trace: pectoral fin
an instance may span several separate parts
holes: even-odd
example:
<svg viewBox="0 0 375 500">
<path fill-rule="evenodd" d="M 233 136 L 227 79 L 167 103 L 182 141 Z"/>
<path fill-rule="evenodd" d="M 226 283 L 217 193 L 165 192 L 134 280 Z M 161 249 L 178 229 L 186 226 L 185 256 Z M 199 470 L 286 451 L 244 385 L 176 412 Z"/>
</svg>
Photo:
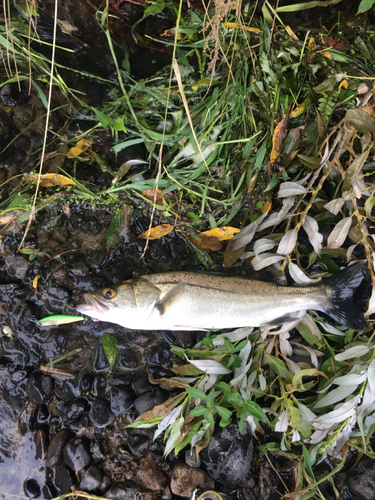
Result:
<svg viewBox="0 0 375 500">
<path fill-rule="evenodd" d="M 171 308 L 176 301 L 181 299 L 181 294 L 183 294 L 185 287 L 188 282 L 184 281 L 179 283 L 170 290 L 167 293 L 164 297 L 156 302 L 155 307 L 159 312 L 161 316 L 165 315 L 169 308 Z"/>
</svg>

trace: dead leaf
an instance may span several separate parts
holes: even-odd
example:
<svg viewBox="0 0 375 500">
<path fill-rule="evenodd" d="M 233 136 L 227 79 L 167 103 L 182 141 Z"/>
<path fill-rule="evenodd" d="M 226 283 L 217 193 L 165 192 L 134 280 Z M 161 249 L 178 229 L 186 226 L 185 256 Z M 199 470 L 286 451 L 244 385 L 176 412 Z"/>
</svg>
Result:
<svg viewBox="0 0 375 500">
<path fill-rule="evenodd" d="M 200 233 L 210 237 L 212 236 L 215 237 L 220 241 L 224 241 L 233 238 L 234 234 L 239 233 L 240 229 L 233 227 L 227 226 L 223 226 L 225 227 L 216 228 Z"/>
<path fill-rule="evenodd" d="M 258 28 L 256 28 L 248 26 L 234 22 L 225 22 L 224 25 L 225 27 L 232 28 L 236 28 L 246 31 L 257 33 L 263 33 L 261 32 L 263 31 Z"/>
<path fill-rule="evenodd" d="M 247 245 L 243 245 L 236 249 L 235 250 L 236 242 L 237 241 L 231 240 L 227 245 L 224 253 L 223 262 L 223 266 L 227 268 L 232 266 L 242 255 L 245 251 Z"/>
<path fill-rule="evenodd" d="M 327 248 L 334 249 L 340 248 L 345 241 L 351 227 L 352 221 L 351 217 L 346 217 L 338 222 L 338 223 L 334 228 L 330 234 L 327 241 Z"/>
<path fill-rule="evenodd" d="M 158 239 L 168 234 L 173 230 L 175 226 L 168 224 L 162 224 L 151 228 L 145 231 L 145 232 L 138 236 L 138 238 L 140 238 L 152 240 Z"/>
<path fill-rule="evenodd" d="M 154 407 L 153 409 L 145 412 L 140 415 L 136 420 L 149 420 L 153 419 L 157 417 L 165 417 L 171 412 L 174 407 L 178 405 L 183 397 L 185 397 L 185 392 L 184 392 L 172 397 L 167 400 L 163 403 Z"/>
<path fill-rule="evenodd" d="M 40 275 L 36 275 L 33 280 L 32 285 L 35 291 L 35 293 L 38 293 L 37 286 Z"/>
<path fill-rule="evenodd" d="M 270 160 L 269 165 L 271 169 L 275 163 L 281 153 L 282 147 L 285 139 L 287 135 L 287 129 L 288 119 L 284 117 L 277 125 L 275 128 L 272 140 L 272 145 L 273 143 L 272 150 L 270 156 Z"/>
<path fill-rule="evenodd" d="M 204 250 L 213 251 L 217 251 L 221 249 L 222 245 L 218 238 L 214 236 L 208 236 L 203 233 L 201 233 L 198 235 L 189 236 L 189 240 L 194 244 L 200 248 Z"/>
<path fill-rule="evenodd" d="M 70 155 L 74 156 L 78 156 L 89 149 L 92 145 L 94 141 L 86 139 L 82 139 L 77 142 L 75 146 L 70 149 L 67 154 Z"/>
<path fill-rule="evenodd" d="M 76 185 L 76 182 L 69 178 L 63 175 L 59 174 L 54 174 L 45 174 L 40 176 L 33 174 L 29 176 L 30 181 L 38 182 L 39 180 L 41 186 L 46 187 L 64 186 L 63 187 L 70 185 Z"/>
<path fill-rule="evenodd" d="M 156 204 L 161 205 L 163 205 L 163 198 L 166 202 L 170 197 L 169 195 L 162 195 L 162 190 L 158 189 L 157 190 L 153 189 L 147 189 L 149 190 L 145 190 L 141 191 L 144 197 L 153 202 L 154 202 L 155 199 Z"/>
<path fill-rule="evenodd" d="M 298 230 L 299 229 L 295 228 L 287 231 L 287 232 L 283 237 L 280 242 L 277 251 L 277 253 L 281 255 L 287 255 L 293 251 L 296 245 L 297 241 L 298 234 Z"/>
<path fill-rule="evenodd" d="M 307 99 L 305 99 L 302 103 L 295 108 L 290 114 L 291 119 L 292 118 L 297 117 L 304 113 L 306 109 L 307 101 Z"/>
<path fill-rule="evenodd" d="M 375 118 L 369 115 L 364 108 L 353 108 L 348 110 L 345 117 L 345 121 L 359 132 L 364 133 L 371 133 L 375 136 Z"/>
<path fill-rule="evenodd" d="M 321 50 L 321 55 L 322 55 L 327 59 L 332 60 L 333 58 L 329 51 L 327 50 L 323 50 L 322 52 Z"/>
</svg>

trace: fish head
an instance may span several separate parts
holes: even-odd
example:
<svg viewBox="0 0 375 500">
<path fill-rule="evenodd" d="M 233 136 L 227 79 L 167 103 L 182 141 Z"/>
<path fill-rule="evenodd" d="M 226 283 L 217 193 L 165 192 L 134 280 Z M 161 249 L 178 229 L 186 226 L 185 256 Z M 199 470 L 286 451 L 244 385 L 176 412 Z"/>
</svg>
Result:
<svg viewBox="0 0 375 500">
<path fill-rule="evenodd" d="M 92 292 L 84 294 L 85 304 L 79 304 L 76 308 L 80 313 L 91 317 L 97 320 L 115 323 L 131 328 L 134 321 L 139 313 L 134 294 L 133 288 L 131 284 L 126 282 L 120 285 L 108 287 Z"/>
</svg>

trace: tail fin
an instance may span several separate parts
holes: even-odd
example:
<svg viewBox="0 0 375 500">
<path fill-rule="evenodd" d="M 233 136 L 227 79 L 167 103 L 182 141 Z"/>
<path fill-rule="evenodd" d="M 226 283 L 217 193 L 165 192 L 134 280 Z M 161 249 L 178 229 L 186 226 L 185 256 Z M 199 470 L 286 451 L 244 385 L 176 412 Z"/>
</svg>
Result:
<svg viewBox="0 0 375 500">
<path fill-rule="evenodd" d="M 364 313 L 360 308 L 356 299 L 355 294 L 358 288 L 366 277 L 367 269 L 363 262 L 358 262 L 341 271 L 327 280 L 326 283 L 331 289 L 332 305 L 325 312 L 331 317 L 343 325 L 356 330 L 360 330 L 366 328 L 366 321 L 364 317 Z"/>
</svg>

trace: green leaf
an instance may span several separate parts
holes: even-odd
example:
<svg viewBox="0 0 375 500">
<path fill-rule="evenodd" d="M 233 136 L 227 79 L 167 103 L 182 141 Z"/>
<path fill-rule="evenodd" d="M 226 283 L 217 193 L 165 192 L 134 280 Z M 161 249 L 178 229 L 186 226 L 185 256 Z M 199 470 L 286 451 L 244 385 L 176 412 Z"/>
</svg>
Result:
<svg viewBox="0 0 375 500">
<path fill-rule="evenodd" d="M 208 408 L 212 409 L 214 406 L 214 399 L 215 397 L 214 390 L 212 389 L 206 398 L 206 404 Z"/>
<path fill-rule="evenodd" d="M 268 418 L 267 416 L 262 409 L 256 402 L 252 401 L 247 401 L 244 405 L 244 409 L 251 415 L 259 420 L 264 422 L 268 422 Z"/>
<path fill-rule="evenodd" d="M 232 412 L 228 409 L 221 406 L 216 406 L 216 409 L 219 415 L 223 420 L 228 421 L 228 420 L 230 421 L 232 416 Z"/>
<path fill-rule="evenodd" d="M 244 405 L 244 400 L 242 396 L 237 392 L 234 390 L 232 390 L 231 394 L 225 395 L 225 397 L 224 397 L 227 402 L 235 407 L 236 408 L 245 406 Z"/>
<path fill-rule="evenodd" d="M 284 362 L 278 358 L 274 356 L 267 354 L 266 353 L 266 357 L 268 362 L 270 366 L 275 372 L 275 373 L 288 380 L 292 380 L 293 379 L 293 375 L 288 371 Z"/>
<path fill-rule="evenodd" d="M 113 119 L 110 117 L 109 117 L 99 110 L 93 107 L 90 108 L 94 111 L 94 112 L 102 126 L 105 128 L 106 128 L 113 123 Z"/>
<path fill-rule="evenodd" d="M 306 469 L 310 476 L 314 481 L 315 483 L 315 477 L 312 468 L 309 453 L 305 446 L 303 445 L 302 444 L 303 456 Z"/>
<path fill-rule="evenodd" d="M 375 4 L 375 0 L 362 0 L 358 8 L 357 15 L 360 14 L 361 14 L 371 9 Z"/>
<path fill-rule="evenodd" d="M 108 248 L 113 248 L 120 244 L 122 240 L 122 237 L 118 234 L 120 228 L 122 224 L 122 216 L 121 212 L 118 212 L 112 219 L 108 228 L 107 233 L 106 240 Z"/>
<path fill-rule="evenodd" d="M 117 339 L 109 334 L 106 333 L 102 336 L 101 341 L 102 345 L 104 349 L 106 356 L 110 365 L 110 369 L 112 372 L 118 360 L 119 356 L 119 350 L 117 346 Z"/>
<path fill-rule="evenodd" d="M 230 340 L 226 337 L 224 337 L 224 342 L 225 348 L 227 353 L 233 353 L 233 345 Z"/>
<path fill-rule="evenodd" d="M 195 388 L 190 388 L 192 387 L 188 388 L 187 387 L 186 391 L 188 394 L 190 396 L 195 399 L 206 399 L 207 397 L 207 396 L 202 390 Z"/>
</svg>

